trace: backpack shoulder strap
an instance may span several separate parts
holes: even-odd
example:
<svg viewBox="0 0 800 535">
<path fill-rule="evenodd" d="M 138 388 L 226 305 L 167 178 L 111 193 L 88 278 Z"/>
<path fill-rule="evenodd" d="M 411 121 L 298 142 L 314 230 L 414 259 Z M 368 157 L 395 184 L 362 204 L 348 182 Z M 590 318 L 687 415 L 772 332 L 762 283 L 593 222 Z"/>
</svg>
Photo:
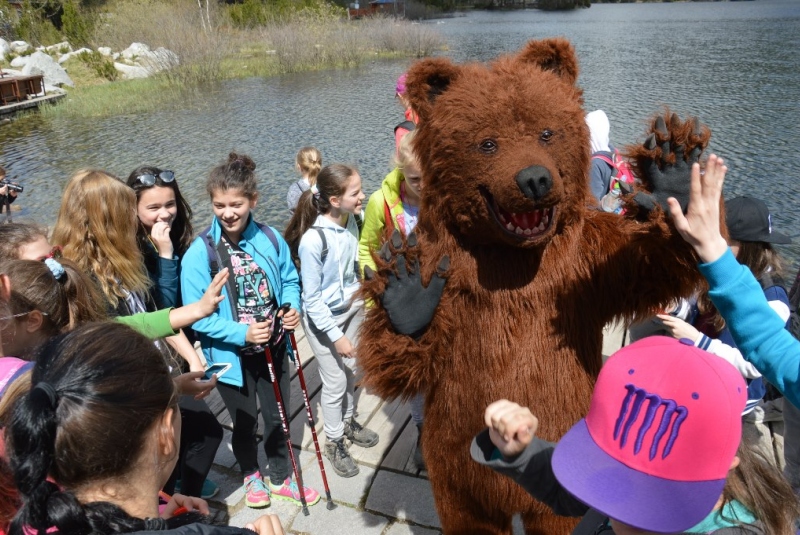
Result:
<svg viewBox="0 0 800 535">
<path fill-rule="evenodd" d="M 259 223 L 256 223 L 258 227 L 267 237 L 270 241 L 273 246 L 278 253 L 280 252 L 279 244 L 276 236 L 274 232 L 270 226 Z"/>
<path fill-rule="evenodd" d="M 384 213 L 385 223 L 384 227 L 390 236 L 394 229 L 395 224 L 388 201 L 384 195 Z"/>
<path fill-rule="evenodd" d="M 212 280 L 219 272 L 220 268 L 216 252 L 216 247 L 213 241 L 213 238 L 210 233 L 211 226 L 207 226 L 199 235 L 205 245 L 208 259 L 211 276 Z"/>
<path fill-rule="evenodd" d="M 606 163 L 610 166 L 612 167 L 616 167 L 614 161 L 610 158 L 604 155 L 597 153 L 592 155 L 592 159 L 598 159 Z"/>
<path fill-rule="evenodd" d="M 406 130 L 411 131 L 415 130 L 415 126 L 416 126 L 414 122 L 410 120 L 405 120 L 394 127 L 395 134 L 399 128 L 400 130 L 401 128 Z"/>
<path fill-rule="evenodd" d="M 328 248 L 327 241 L 324 231 L 321 227 L 313 226 L 312 228 L 317 231 L 320 237 L 322 244 L 322 249 L 320 259 L 321 257 L 321 264 L 325 265 L 324 264 L 327 257 L 328 252 Z"/>
</svg>

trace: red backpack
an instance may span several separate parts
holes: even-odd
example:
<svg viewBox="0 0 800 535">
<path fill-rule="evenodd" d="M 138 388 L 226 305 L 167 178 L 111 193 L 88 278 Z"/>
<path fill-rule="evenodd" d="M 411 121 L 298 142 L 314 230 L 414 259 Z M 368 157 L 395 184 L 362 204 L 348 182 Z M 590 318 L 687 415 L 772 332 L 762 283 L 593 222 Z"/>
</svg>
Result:
<svg viewBox="0 0 800 535">
<path fill-rule="evenodd" d="M 612 176 L 609 185 L 609 192 L 615 189 L 620 190 L 620 183 L 625 183 L 628 187 L 623 189 L 631 191 L 635 180 L 633 173 L 627 161 L 622 158 L 618 150 L 614 148 L 613 159 L 604 155 L 596 154 L 591 157 L 594 159 L 599 159 L 612 167 Z"/>
</svg>

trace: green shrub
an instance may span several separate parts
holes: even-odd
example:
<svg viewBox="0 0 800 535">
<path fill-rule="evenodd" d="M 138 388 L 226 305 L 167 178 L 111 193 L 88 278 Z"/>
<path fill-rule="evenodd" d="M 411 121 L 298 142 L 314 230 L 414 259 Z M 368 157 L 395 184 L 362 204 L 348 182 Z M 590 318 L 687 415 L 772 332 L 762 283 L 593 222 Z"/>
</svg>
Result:
<svg viewBox="0 0 800 535">
<path fill-rule="evenodd" d="M 24 0 L 21 6 L 21 10 L 11 32 L 17 39 L 23 40 L 34 46 L 41 45 L 48 45 L 61 41 L 62 37 L 60 33 L 46 16 L 44 9 L 46 6 L 39 4 L 34 5 L 31 0 Z"/>
<path fill-rule="evenodd" d="M 65 0 L 63 4 L 63 12 L 61 16 L 62 31 L 69 42 L 76 48 L 83 46 L 91 45 L 94 26 L 94 22 L 92 14 L 87 10 L 82 10 L 77 0 Z"/>
<path fill-rule="evenodd" d="M 112 61 L 96 51 L 92 51 L 90 52 L 83 52 L 77 55 L 78 59 L 94 71 L 98 76 L 110 81 L 118 80 L 119 74 Z"/>
</svg>

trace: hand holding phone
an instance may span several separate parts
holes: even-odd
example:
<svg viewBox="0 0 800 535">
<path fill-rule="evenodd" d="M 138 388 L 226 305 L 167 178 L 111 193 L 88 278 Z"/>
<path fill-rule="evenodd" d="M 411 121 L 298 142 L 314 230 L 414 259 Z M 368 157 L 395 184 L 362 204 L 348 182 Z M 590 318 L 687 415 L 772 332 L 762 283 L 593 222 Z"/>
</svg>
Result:
<svg viewBox="0 0 800 535">
<path fill-rule="evenodd" d="M 233 366 L 229 363 L 216 363 L 209 366 L 205 371 L 203 377 L 198 380 L 200 382 L 206 382 L 211 381 L 214 375 L 216 375 L 218 379 L 225 374 Z"/>
</svg>

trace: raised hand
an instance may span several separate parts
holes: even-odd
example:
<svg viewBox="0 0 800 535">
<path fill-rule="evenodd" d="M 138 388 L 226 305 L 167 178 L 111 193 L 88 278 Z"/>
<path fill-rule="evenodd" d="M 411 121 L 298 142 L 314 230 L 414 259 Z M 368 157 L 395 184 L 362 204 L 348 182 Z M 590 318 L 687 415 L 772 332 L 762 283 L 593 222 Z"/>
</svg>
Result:
<svg viewBox="0 0 800 535">
<path fill-rule="evenodd" d="M 174 254 L 174 250 L 170 235 L 170 224 L 164 221 L 157 221 L 153 226 L 151 230 L 151 239 L 157 250 L 159 256 L 166 259 L 172 259 Z"/>
<path fill-rule="evenodd" d="M 519 455 L 530 443 L 535 435 L 538 428 L 538 420 L 527 407 L 523 407 L 513 402 L 504 399 L 496 401 L 487 407 L 484 414 L 484 422 L 488 426 L 490 439 L 505 458 L 513 458 Z"/>
<path fill-rule="evenodd" d="M 708 141 L 710 134 L 708 129 L 700 124 L 696 117 L 684 122 L 674 113 L 668 118 L 663 116 L 656 117 L 653 127 L 653 131 L 644 142 L 643 149 L 639 149 L 636 165 L 640 178 L 650 193 L 640 191 L 634 194 L 633 201 L 643 212 L 650 213 L 658 206 L 668 211 L 667 198 L 675 198 L 684 212 L 689 202 L 690 178 L 692 165 L 697 162 Z"/>
<path fill-rule="evenodd" d="M 384 244 L 379 253 L 380 257 L 389 264 L 394 263 L 397 273 L 390 271 L 387 275 L 387 282 L 384 292 L 380 297 L 380 301 L 387 313 L 394 329 L 399 333 L 418 339 L 424 334 L 431 322 L 442 295 L 446 279 L 446 273 L 449 268 L 449 256 L 443 256 L 428 286 L 424 288 L 421 278 L 419 260 L 415 260 L 411 266 L 407 266 L 406 253 L 413 252 L 417 245 L 416 235 L 412 232 L 407 239 L 406 249 L 402 249 L 402 238 L 397 230 L 394 230 L 390 241 Z M 374 272 L 367 266 L 365 270 L 365 278 L 370 279 L 374 277 Z"/>
</svg>

